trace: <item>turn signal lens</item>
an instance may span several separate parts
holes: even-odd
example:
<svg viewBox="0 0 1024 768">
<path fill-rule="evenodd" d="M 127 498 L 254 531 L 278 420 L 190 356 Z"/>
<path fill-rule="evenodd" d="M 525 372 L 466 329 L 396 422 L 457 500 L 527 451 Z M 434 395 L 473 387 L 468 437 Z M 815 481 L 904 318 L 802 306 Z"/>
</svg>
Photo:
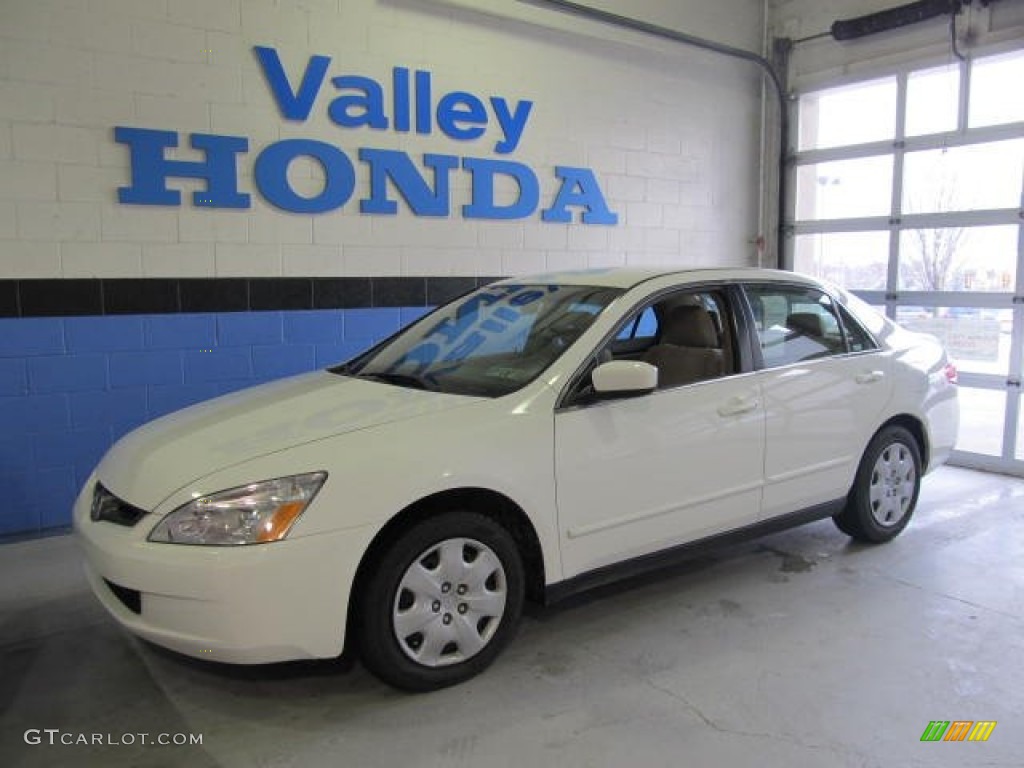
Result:
<svg viewBox="0 0 1024 768">
<path fill-rule="evenodd" d="M 257 535 L 257 541 L 262 543 L 280 540 L 285 536 L 298 516 L 303 511 L 305 504 L 301 502 L 293 502 L 281 506 L 273 515 L 260 525 L 260 529 Z"/>
</svg>

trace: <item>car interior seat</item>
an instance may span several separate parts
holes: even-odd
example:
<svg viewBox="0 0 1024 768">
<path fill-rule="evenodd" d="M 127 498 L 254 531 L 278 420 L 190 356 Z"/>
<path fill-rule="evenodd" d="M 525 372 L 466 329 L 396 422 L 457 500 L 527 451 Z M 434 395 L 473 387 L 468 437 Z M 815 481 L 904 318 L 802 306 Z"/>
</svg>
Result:
<svg viewBox="0 0 1024 768">
<path fill-rule="evenodd" d="M 643 360 L 657 367 L 659 372 L 659 388 L 668 388 L 724 375 L 724 356 L 712 316 L 703 306 L 681 305 L 671 309 L 664 323 L 659 343 L 649 349 L 644 355 Z"/>
<path fill-rule="evenodd" d="M 821 316 L 815 313 L 807 312 L 791 313 L 787 316 L 786 323 L 787 328 L 800 334 L 816 339 L 823 339 L 825 335 L 824 327 Z"/>
<path fill-rule="evenodd" d="M 789 314 L 786 319 L 786 325 L 788 330 L 786 342 L 789 353 L 793 360 L 807 360 L 827 356 L 838 351 L 838 345 L 827 337 L 822 316 L 815 313 L 803 312 Z"/>
</svg>

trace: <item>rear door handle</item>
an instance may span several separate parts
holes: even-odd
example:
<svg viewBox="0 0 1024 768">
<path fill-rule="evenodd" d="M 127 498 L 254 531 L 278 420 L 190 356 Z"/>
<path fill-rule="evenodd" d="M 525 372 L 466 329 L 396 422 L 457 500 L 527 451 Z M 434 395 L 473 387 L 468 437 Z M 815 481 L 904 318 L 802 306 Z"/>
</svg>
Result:
<svg viewBox="0 0 1024 768">
<path fill-rule="evenodd" d="M 717 409 L 720 416 L 725 417 L 738 415 L 755 410 L 760 404 L 759 400 L 755 397 L 735 396 Z"/>
<path fill-rule="evenodd" d="M 858 384 L 868 384 L 876 382 L 880 380 L 884 377 L 884 372 L 879 370 L 861 372 L 860 374 L 856 375 L 855 380 Z"/>
</svg>

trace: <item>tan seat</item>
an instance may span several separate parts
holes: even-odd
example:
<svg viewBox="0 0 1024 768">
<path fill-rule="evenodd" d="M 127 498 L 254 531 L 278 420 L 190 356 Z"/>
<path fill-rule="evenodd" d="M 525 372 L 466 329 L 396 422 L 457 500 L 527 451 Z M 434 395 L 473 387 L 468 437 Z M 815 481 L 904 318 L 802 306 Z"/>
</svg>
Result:
<svg viewBox="0 0 1024 768">
<path fill-rule="evenodd" d="M 815 313 L 805 312 L 789 314 L 785 322 L 788 328 L 801 334 L 819 340 L 824 338 L 825 334 L 824 326 L 820 315 Z"/>
<path fill-rule="evenodd" d="M 670 388 L 697 381 L 721 376 L 724 372 L 724 357 L 711 314 L 701 306 L 684 305 L 672 308 L 663 327 L 660 342 L 645 353 L 643 360 L 657 367 L 659 372 L 659 388 Z"/>
<path fill-rule="evenodd" d="M 791 356 L 793 360 L 809 360 L 834 354 L 840 351 L 835 343 L 827 338 L 822 316 L 816 313 L 804 312 L 799 312 L 787 315 L 786 324 L 792 335 L 786 335 L 787 355 Z"/>
</svg>

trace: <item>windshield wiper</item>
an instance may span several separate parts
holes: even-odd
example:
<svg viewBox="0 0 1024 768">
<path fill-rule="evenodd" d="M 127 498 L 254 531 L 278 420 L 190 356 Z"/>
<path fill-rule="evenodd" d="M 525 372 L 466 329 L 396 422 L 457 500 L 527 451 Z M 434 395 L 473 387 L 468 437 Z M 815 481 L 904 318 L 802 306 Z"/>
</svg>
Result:
<svg viewBox="0 0 1024 768">
<path fill-rule="evenodd" d="M 387 372 L 373 373 L 367 373 L 361 372 L 354 375 L 357 377 L 410 388 L 433 391 L 438 389 L 436 385 L 427 378 L 408 374 L 391 373 Z"/>
</svg>

